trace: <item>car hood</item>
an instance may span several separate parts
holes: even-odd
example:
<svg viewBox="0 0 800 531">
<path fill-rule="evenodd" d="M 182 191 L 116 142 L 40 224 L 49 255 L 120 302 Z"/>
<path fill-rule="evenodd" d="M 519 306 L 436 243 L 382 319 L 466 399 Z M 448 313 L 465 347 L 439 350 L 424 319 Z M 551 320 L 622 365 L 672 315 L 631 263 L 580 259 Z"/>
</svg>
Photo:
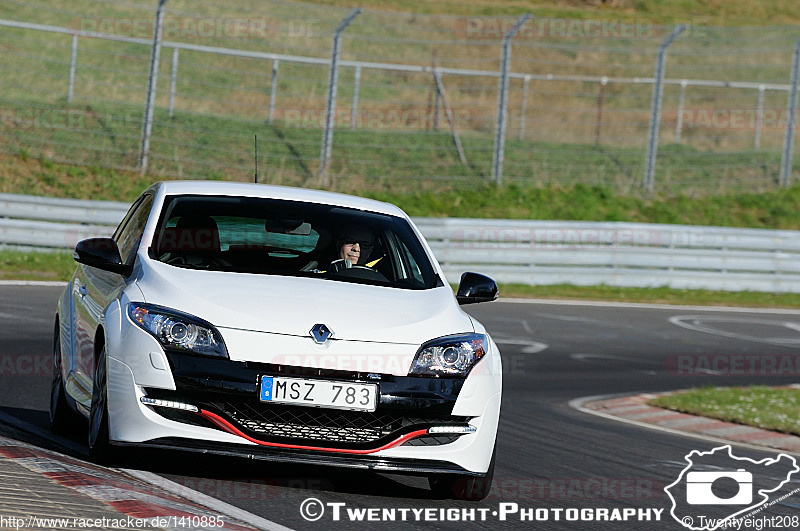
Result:
<svg viewBox="0 0 800 531">
<path fill-rule="evenodd" d="M 217 327 L 307 337 L 315 324 L 325 324 L 333 333 L 333 338 L 344 340 L 410 344 L 418 345 L 433 338 L 450 334 L 474 331 L 472 321 L 458 306 L 449 286 L 426 290 L 408 290 L 351 283 L 322 279 L 192 270 L 179 268 L 151 261 L 142 271 L 136 282 L 146 302 L 178 310 L 204 319 Z"/>
</svg>

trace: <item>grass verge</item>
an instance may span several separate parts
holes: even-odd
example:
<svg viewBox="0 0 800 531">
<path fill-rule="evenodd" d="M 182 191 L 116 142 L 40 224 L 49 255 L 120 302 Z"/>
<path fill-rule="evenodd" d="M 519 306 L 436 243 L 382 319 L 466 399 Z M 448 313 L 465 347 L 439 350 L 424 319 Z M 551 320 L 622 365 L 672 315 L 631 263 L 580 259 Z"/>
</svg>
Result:
<svg viewBox="0 0 800 531">
<path fill-rule="evenodd" d="M 791 434 L 800 435 L 800 420 L 797 415 L 800 410 L 800 389 L 784 388 L 774 388 L 763 386 L 752 386 L 744 388 L 718 388 L 706 387 L 659 397 L 648 402 L 652 405 L 677 411 Z"/>
<path fill-rule="evenodd" d="M 688 194 L 662 194 L 649 198 L 617 192 L 608 186 L 580 184 L 535 184 L 509 183 L 501 187 L 485 182 L 466 186 L 445 182 L 427 183 L 400 181 L 371 182 L 361 181 L 335 187 L 340 191 L 396 204 L 410 215 L 417 217 L 436 217 L 616 221 L 800 230 L 800 185 L 760 192 L 731 192 L 700 196 Z M 10 155 L 0 153 L 0 193 L 28 194 L 70 198 L 108 200 L 131 202 L 149 185 L 165 177 L 156 175 L 142 176 L 138 173 L 94 167 L 56 163 L 45 157 L 33 157 L 25 153 Z"/>
<path fill-rule="evenodd" d="M 0 250 L 0 280 L 32 280 L 55 281 L 68 281 L 75 268 L 75 263 L 72 257 L 72 253 L 67 251 L 61 252 L 24 252 L 8 250 Z"/>
<path fill-rule="evenodd" d="M 793 308 L 800 308 L 800 294 L 784 294 L 749 292 L 732 292 L 701 290 L 681 290 L 666 288 L 624 288 L 608 286 L 580 286 L 568 285 L 532 286 L 517 284 L 500 284 L 499 290 L 502 297 L 588 300 L 669 304 Z M 28 280 L 69 281 L 76 266 L 71 252 L 24 252 L 9 250 L 0 250 L 0 280 Z"/>
<path fill-rule="evenodd" d="M 568 285 L 532 286 L 517 284 L 499 285 L 500 296 L 511 297 L 587 300 L 622 302 L 635 302 L 659 304 L 725 306 L 759 307 L 770 308 L 800 308 L 800 294 L 754 292 L 750 291 L 736 292 L 705 290 L 682 290 L 663 287 L 651 288 L 635 288 L 607 286 L 582 286 Z"/>
<path fill-rule="evenodd" d="M 556 17 L 580 19 L 594 18 L 599 19 L 628 19 L 640 22 L 644 19 L 664 24 L 690 20 L 695 23 L 722 25 L 769 25 L 778 22 L 787 24 L 798 23 L 798 14 L 791 3 L 782 0 L 729 2 L 705 2 L 697 0 L 685 0 L 681 2 L 664 2 L 657 0 L 622 1 L 610 3 L 588 0 L 577 2 L 573 0 L 521 0 L 513 2 L 500 2 L 485 0 L 365 0 L 358 3 L 361 7 L 420 13 L 440 13 L 466 15 L 518 15 L 529 11 L 540 17 Z M 353 5 L 349 0 L 314 0 L 313 3 L 344 7 Z"/>
</svg>

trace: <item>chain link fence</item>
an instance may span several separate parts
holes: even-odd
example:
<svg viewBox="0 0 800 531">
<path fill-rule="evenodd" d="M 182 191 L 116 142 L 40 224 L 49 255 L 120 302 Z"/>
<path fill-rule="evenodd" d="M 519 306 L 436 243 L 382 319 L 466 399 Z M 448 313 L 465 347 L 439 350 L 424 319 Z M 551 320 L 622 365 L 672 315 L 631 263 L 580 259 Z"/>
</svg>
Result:
<svg viewBox="0 0 800 531">
<path fill-rule="evenodd" d="M 800 32 L 797 28 L 706 28 L 690 24 L 667 48 L 666 39 L 678 25 L 658 26 L 644 20 L 563 20 L 535 18 L 525 21 L 513 37 L 507 34 L 518 18 L 434 16 L 364 10 L 359 12 L 313 4 L 264 0 L 169 0 L 164 5 L 150 141 L 145 143 L 145 121 L 157 2 L 94 0 L 5 0 L 0 7 L 0 150 L 7 153 L 177 177 L 252 180 L 254 135 L 258 135 L 260 181 L 350 190 L 371 186 L 435 187 L 442 183 L 466 185 L 488 182 L 599 184 L 624 192 L 704 193 L 723 190 L 762 190 L 791 183 L 796 105 L 792 106 L 793 54 Z M 507 35 L 510 43 L 505 97 L 501 98 L 502 42 Z M 340 31 L 338 54 L 333 46 L 336 29 L 350 13 L 354 18 Z M 331 85 L 333 61 L 338 65 L 334 92 Z"/>
</svg>

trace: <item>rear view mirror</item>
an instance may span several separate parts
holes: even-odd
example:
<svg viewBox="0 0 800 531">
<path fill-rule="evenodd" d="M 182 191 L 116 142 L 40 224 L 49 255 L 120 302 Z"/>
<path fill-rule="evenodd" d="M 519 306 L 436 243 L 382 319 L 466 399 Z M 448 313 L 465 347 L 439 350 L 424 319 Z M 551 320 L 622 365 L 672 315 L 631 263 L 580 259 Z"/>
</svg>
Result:
<svg viewBox="0 0 800 531">
<path fill-rule="evenodd" d="M 122 262 L 119 250 L 115 241 L 110 238 L 90 238 L 77 243 L 73 256 L 76 262 L 103 270 L 113 272 L 126 276 L 130 275 L 131 268 Z"/>
<path fill-rule="evenodd" d="M 498 298 L 498 289 L 494 280 L 484 275 L 470 272 L 466 272 L 462 274 L 456 296 L 457 300 L 460 305 L 492 301 Z"/>
<path fill-rule="evenodd" d="M 307 236 L 311 234 L 311 224 L 302 220 L 282 219 L 267 219 L 265 226 L 267 232 L 272 233 L 294 235 L 303 236 Z"/>
</svg>

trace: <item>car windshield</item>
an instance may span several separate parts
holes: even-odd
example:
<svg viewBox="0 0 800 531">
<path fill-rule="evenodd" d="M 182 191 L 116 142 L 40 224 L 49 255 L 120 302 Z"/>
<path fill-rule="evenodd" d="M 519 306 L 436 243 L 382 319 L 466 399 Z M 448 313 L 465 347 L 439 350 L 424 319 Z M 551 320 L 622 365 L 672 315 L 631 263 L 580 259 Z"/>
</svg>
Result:
<svg viewBox="0 0 800 531">
<path fill-rule="evenodd" d="M 181 195 L 166 198 L 149 254 L 153 259 L 176 267 L 245 273 L 313 277 L 410 289 L 428 289 L 442 285 L 418 239 L 408 222 L 403 218 L 337 206 L 284 200 L 244 197 Z"/>
</svg>

